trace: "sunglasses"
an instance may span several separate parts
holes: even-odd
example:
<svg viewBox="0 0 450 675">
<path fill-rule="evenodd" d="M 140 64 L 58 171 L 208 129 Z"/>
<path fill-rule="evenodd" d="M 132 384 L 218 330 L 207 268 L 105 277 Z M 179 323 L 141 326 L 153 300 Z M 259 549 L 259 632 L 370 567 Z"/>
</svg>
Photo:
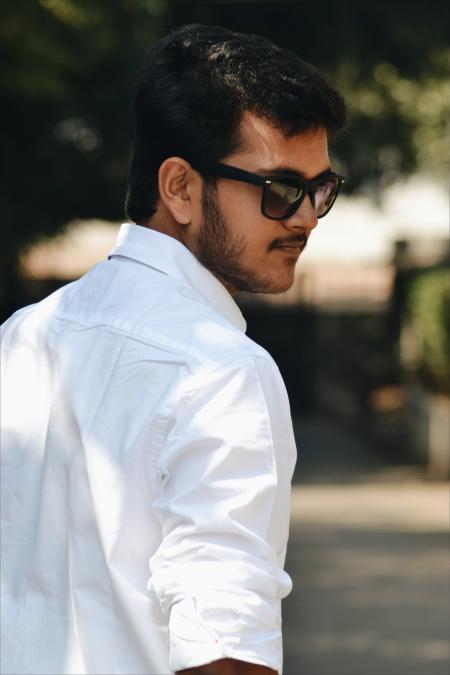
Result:
<svg viewBox="0 0 450 675">
<path fill-rule="evenodd" d="M 330 211 L 338 195 L 341 186 L 344 182 L 345 178 L 330 171 L 325 172 L 313 180 L 305 180 L 298 176 L 286 174 L 281 174 L 274 176 L 263 176 L 222 163 L 200 162 L 191 165 L 204 176 L 215 176 L 247 183 L 262 187 L 261 211 L 264 216 L 273 220 L 282 220 L 288 218 L 294 214 L 300 206 L 307 194 L 309 197 L 317 218 L 322 218 Z"/>
</svg>

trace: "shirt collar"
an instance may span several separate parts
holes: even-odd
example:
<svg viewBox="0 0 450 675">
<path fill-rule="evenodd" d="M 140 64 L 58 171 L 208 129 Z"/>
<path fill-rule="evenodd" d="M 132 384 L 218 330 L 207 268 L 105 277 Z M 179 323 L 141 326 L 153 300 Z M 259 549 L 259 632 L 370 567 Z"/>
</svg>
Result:
<svg viewBox="0 0 450 675">
<path fill-rule="evenodd" d="M 108 257 L 118 255 L 132 259 L 158 270 L 172 277 L 182 280 L 191 286 L 208 304 L 213 306 L 219 313 L 245 333 L 246 327 L 246 322 L 240 310 L 230 294 L 219 280 L 208 270 L 202 265 L 184 244 L 172 237 L 143 226 L 127 223 L 123 223 L 120 228 L 116 244 Z"/>
</svg>

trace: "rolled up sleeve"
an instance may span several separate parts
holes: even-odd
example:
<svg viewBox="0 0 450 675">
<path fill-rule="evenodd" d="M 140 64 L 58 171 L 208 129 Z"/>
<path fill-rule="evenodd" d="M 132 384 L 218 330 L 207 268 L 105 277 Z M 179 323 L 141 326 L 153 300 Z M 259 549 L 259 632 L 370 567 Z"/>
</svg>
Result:
<svg viewBox="0 0 450 675">
<path fill-rule="evenodd" d="M 270 383 L 270 370 L 258 367 L 257 358 L 247 357 L 211 372 L 182 396 L 173 425 L 167 436 L 158 464 L 160 486 L 153 506 L 160 520 L 162 531 L 162 544 L 150 561 L 151 575 L 150 588 L 155 592 L 163 611 L 169 614 L 170 652 L 170 667 L 172 671 L 198 666 L 222 658 L 233 658 L 270 667 L 282 672 L 281 600 L 291 590 L 291 580 L 280 564 L 280 554 L 286 546 L 289 512 L 286 480 L 280 480 L 280 457 L 286 449 L 277 447 L 279 434 L 274 434 L 267 393 L 277 382 Z"/>
</svg>

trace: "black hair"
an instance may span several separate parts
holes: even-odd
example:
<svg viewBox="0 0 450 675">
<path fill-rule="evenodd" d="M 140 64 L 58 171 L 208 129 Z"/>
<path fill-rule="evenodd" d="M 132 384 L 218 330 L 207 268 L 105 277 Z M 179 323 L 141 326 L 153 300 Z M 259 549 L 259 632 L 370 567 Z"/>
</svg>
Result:
<svg viewBox="0 0 450 675">
<path fill-rule="evenodd" d="M 158 201 L 158 169 L 166 157 L 179 156 L 193 163 L 204 160 L 222 161 L 239 147 L 239 124 L 244 112 L 251 112 L 265 119 L 289 136 L 311 129 L 321 127 L 334 134 L 344 126 L 346 115 L 345 104 L 342 98 L 317 70 L 293 52 L 279 47 L 261 36 L 239 33 L 221 27 L 191 24 L 173 31 L 154 47 L 147 56 L 138 83 L 135 99 L 136 130 L 130 168 L 126 210 L 127 217 L 133 222 L 143 224 L 155 213 Z"/>
</svg>

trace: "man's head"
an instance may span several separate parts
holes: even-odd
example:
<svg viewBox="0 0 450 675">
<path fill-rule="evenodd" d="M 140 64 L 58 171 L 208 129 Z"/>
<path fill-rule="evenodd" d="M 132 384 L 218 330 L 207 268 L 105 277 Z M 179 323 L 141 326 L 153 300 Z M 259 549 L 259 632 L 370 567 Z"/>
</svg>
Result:
<svg viewBox="0 0 450 675">
<path fill-rule="evenodd" d="M 144 65 L 135 100 L 136 132 L 126 209 L 129 220 L 167 233 L 183 242 L 231 291 L 280 292 L 292 286 L 295 262 L 312 229 L 331 202 L 339 181 L 330 174 L 327 146 L 328 133 L 335 134 L 345 124 L 345 106 L 343 100 L 315 69 L 293 53 L 278 47 L 262 37 L 237 33 L 218 27 L 190 25 L 170 34 L 151 51 Z M 255 174 L 230 175 L 223 164 Z M 289 208 L 279 207 L 276 200 Z"/>
</svg>

